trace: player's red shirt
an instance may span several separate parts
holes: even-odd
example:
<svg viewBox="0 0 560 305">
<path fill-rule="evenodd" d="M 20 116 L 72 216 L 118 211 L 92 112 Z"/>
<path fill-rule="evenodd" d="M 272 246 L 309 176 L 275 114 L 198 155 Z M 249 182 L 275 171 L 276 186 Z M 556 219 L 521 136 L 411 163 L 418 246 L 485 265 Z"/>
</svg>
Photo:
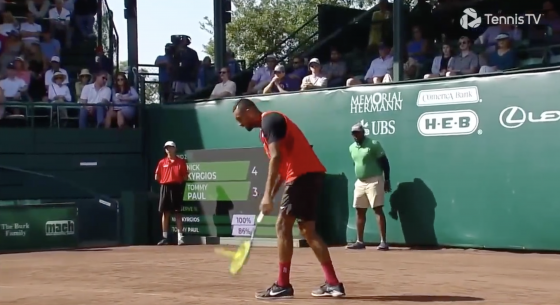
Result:
<svg viewBox="0 0 560 305">
<path fill-rule="evenodd" d="M 280 112 L 276 112 L 284 117 L 287 126 L 286 135 L 279 145 L 282 158 L 279 171 L 282 179 L 286 182 L 291 182 L 301 175 L 312 172 L 320 172 L 325 173 L 326 169 L 316 155 L 305 136 L 296 124 L 292 122 L 289 118 Z M 261 130 L 260 137 L 267 155 L 270 159 L 270 154 L 267 141 L 262 131 Z M 272 112 L 264 112 L 261 117 L 263 117 Z"/>
<path fill-rule="evenodd" d="M 169 157 L 165 157 L 159 161 L 155 172 L 159 177 L 159 184 L 181 183 L 186 179 L 184 178 L 188 175 L 188 171 L 186 161 L 178 157 L 171 159 Z"/>
</svg>

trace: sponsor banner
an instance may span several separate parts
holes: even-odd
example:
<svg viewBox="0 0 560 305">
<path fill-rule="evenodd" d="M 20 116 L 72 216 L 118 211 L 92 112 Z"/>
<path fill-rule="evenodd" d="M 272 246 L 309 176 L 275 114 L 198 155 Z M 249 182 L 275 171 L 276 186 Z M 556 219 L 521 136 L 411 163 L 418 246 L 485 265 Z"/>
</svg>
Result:
<svg viewBox="0 0 560 305">
<path fill-rule="evenodd" d="M 436 136 L 449 136 L 468 135 L 473 133 L 477 130 L 479 123 L 479 119 L 476 113 L 471 110 L 460 110 L 458 111 L 449 111 L 427 112 L 420 116 L 417 122 L 417 127 L 420 134 L 427 137 Z"/>
<path fill-rule="evenodd" d="M 506 107 L 500 114 L 499 119 L 501 125 L 506 128 L 511 129 L 519 128 L 527 122 L 532 123 L 537 123 L 556 122 L 560 120 L 560 111 L 553 110 L 540 112 L 526 112 L 523 108 L 516 106 Z"/>
<path fill-rule="evenodd" d="M 420 90 L 418 94 L 417 102 L 417 106 L 421 107 L 432 106 L 452 105 L 467 104 L 477 103 L 482 102 L 479 95 L 478 88 L 475 86 L 471 86 L 469 87 L 464 87 L 444 89 L 440 89 Z"/>
</svg>

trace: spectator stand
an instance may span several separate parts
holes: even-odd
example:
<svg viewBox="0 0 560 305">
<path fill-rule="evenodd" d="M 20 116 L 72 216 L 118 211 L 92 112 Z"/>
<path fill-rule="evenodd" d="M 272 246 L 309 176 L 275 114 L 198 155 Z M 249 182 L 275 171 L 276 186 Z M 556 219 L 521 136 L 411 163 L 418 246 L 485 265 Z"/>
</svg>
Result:
<svg viewBox="0 0 560 305">
<path fill-rule="evenodd" d="M 75 83 L 81 70 L 85 68 L 93 72 L 96 60 L 96 46 L 103 46 L 104 55 L 109 59 L 113 67 L 118 67 L 119 54 L 118 45 L 119 36 L 113 20 L 113 13 L 109 8 L 106 0 L 102 0 L 99 4 L 96 14 L 96 19 L 101 21 L 94 26 L 95 33 L 101 33 L 101 35 L 85 37 L 75 30 L 72 39 L 72 48 L 60 48 L 61 67 L 68 72 L 68 86 L 73 97 L 75 96 Z M 0 119 L 0 127 L 59 127 L 77 127 L 78 114 L 80 106 L 76 105 L 74 98 L 72 103 L 59 104 L 55 106 L 45 102 L 16 102 L 6 101 L 1 105 L 7 109 L 17 110 L 15 115 L 7 111 L 5 117 Z M 24 21 L 28 8 L 26 0 L 5 1 L 5 10 L 11 12 L 19 21 Z M 60 110 L 67 108 L 67 117 L 61 119 Z M 108 72 L 112 75 L 115 71 L 112 67 Z M 74 16 L 71 16 L 71 23 L 74 27 Z M 41 22 L 46 23 L 49 18 L 43 18 Z M 47 28 L 42 26 L 43 30 Z"/>
</svg>

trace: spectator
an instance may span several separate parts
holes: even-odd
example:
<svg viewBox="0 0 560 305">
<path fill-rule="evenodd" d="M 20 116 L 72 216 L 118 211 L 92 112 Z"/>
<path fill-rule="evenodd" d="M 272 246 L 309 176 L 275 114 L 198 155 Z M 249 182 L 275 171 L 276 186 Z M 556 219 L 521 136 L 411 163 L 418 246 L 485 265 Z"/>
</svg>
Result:
<svg viewBox="0 0 560 305">
<path fill-rule="evenodd" d="M 21 55 L 23 48 L 23 44 L 18 33 L 14 31 L 8 33 L 8 37 L 2 49 L 2 53 L 0 56 L 0 74 L 5 76 L 6 72 L 6 67 L 15 60 L 15 58 Z"/>
<path fill-rule="evenodd" d="M 98 5 L 96 0 L 74 0 L 74 10 L 73 15 L 75 19 L 76 25 L 83 38 L 95 36 L 93 26 L 94 28 L 95 17 L 97 10 Z"/>
<path fill-rule="evenodd" d="M 305 76 L 301 83 L 301 90 L 309 90 L 314 89 L 323 88 L 327 87 L 327 78 L 321 71 L 321 66 L 320 61 L 316 58 L 312 58 L 309 63 L 309 68 L 311 71 L 311 75 Z"/>
<path fill-rule="evenodd" d="M 160 104 L 166 101 L 170 98 L 171 90 L 171 84 L 169 75 L 171 67 L 172 56 L 171 51 L 172 53 L 172 45 L 173 44 L 169 43 L 165 45 L 165 54 L 161 55 L 156 58 L 155 64 L 159 69 L 159 84 L 158 88 L 160 99 Z"/>
<path fill-rule="evenodd" d="M 289 87 L 290 85 L 288 81 L 287 82 L 285 67 L 282 65 L 277 65 L 274 70 L 274 76 L 268 85 L 264 88 L 263 93 L 267 94 L 276 92 L 279 93 L 285 93 L 291 91 L 295 91 L 299 90 L 299 87 Z"/>
<path fill-rule="evenodd" d="M 471 42 L 469 38 L 463 35 L 459 40 L 459 46 L 460 50 L 459 54 L 454 57 L 452 62 L 448 66 L 448 71 L 445 76 L 465 75 L 472 74 L 477 72 L 479 68 L 479 56 L 475 53 L 471 51 Z"/>
<path fill-rule="evenodd" d="M 418 75 L 417 74 L 419 70 L 420 65 L 417 60 L 413 57 L 410 56 L 406 50 L 405 49 L 402 60 L 403 64 L 403 79 L 405 80 L 416 79 Z M 393 80 L 391 75 L 386 75 L 384 82 L 392 82 Z"/>
<path fill-rule="evenodd" d="M 42 32 L 42 41 L 40 44 L 41 50 L 43 54 L 46 58 L 53 58 L 51 57 L 56 56 L 60 57 L 60 53 L 61 45 L 59 41 L 57 39 L 53 38 L 51 32 L 48 30 Z"/>
<path fill-rule="evenodd" d="M 105 54 L 102 46 L 97 46 L 95 52 L 96 50 L 96 54 L 95 61 L 92 66 L 91 64 L 90 71 L 94 74 L 96 74 L 103 71 L 114 71 L 113 63 Z M 111 84 L 112 79 L 111 75 L 108 75 L 108 83 Z"/>
<path fill-rule="evenodd" d="M 231 50 L 227 50 L 226 53 L 226 61 L 228 65 L 229 69 L 229 77 L 232 78 L 241 72 L 241 68 L 238 61 L 235 59 L 235 55 Z"/>
<path fill-rule="evenodd" d="M 490 73 L 498 71 L 502 71 L 515 68 L 516 66 L 517 57 L 515 53 L 511 48 L 511 41 L 509 35 L 504 32 L 496 37 L 497 43 L 497 50 L 490 54 L 488 60 L 488 65 L 481 66 L 480 73 Z"/>
<path fill-rule="evenodd" d="M 10 63 L 7 68 L 7 78 L 0 81 L 0 87 L 4 93 L 5 101 L 14 102 L 19 102 L 26 98 L 26 93 L 27 87 L 23 79 L 18 78 L 16 72 L 14 63 Z M 14 114 L 20 114 L 20 110 L 16 108 L 10 111 Z"/>
<path fill-rule="evenodd" d="M 5 107 L 1 105 L 4 103 L 5 99 L 4 92 L 2 88 L 0 86 L 0 121 L 3 117 L 4 118 L 5 111 Z"/>
<path fill-rule="evenodd" d="M 292 72 L 287 74 L 286 79 L 289 88 L 300 88 L 302 83 L 303 78 L 308 75 L 308 69 L 304 63 L 303 58 L 300 57 L 302 56 L 297 56 L 293 58 L 292 62 L 292 66 L 293 70 L 291 71 Z"/>
<path fill-rule="evenodd" d="M 412 58 L 421 65 L 425 63 L 426 59 L 426 55 L 428 48 L 427 40 L 423 38 L 421 30 L 419 26 L 414 26 L 412 30 L 413 32 L 413 39 L 407 44 L 407 48 L 408 56 Z"/>
<path fill-rule="evenodd" d="M 230 73 L 229 66 L 223 67 L 220 71 L 220 77 L 223 82 L 216 84 L 209 98 L 221 98 L 235 96 L 236 94 L 236 83 L 230 80 Z"/>
<path fill-rule="evenodd" d="M 366 73 L 365 77 L 356 77 L 348 79 L 346 83 L 347 86 L 351 86 L 361 84 L 377 84 L 382 83 L 386 75 L 392 74 L 393 58 L 391 54 L 391 49 L 383 44 L 379 44 L 379 54 L 380 56 L 372 61 L 369 68 Z"/>
<path fill-rule="evenodd" d="M 424 75 L 424 79 L 441 77 L 445 76 L 448 71 L 448 67 L 452 65 L 452 61 L 453 61 L 451 45 L 448 43 L 444 43 L 442 46 L 442 53 L 434 58 L 432 65 L 431 74 Z"/>
<path fill-rule="evenodd" d="M 42 28 L 40 24 L 35 23 L 35 15 L 31 12 L 27 12 L 26 18 L 26 22 L 22 23 L 20 26 L 20 33 L 22 37 L 22 40 L 27 47 L 34 43 L 39 43 L 40 41 L 39 37 L 41 36 Z"/>
<path fill-rule="evenodd" d="M 29 49 L 28 47 L 26 56 L 28 68 L 31 73 L 31 77 L 28 90 L 30 97 L 34 100 L 42 100 L 47 96 L 47 92 L 45 84 L 44 75 L 48 67 L 48 62 L 42 53 L 39 44 L 33 44 Z"/>
<path fill-rule="evenodd" d="M 16 76 L 24 80 L 26 84 L 26 86 L 29 86 L 31 77 L 31 72 L 27 69 L 26 64 L 23 58 L 21 57 L 16 57 L 14 63 L 15 68 L 16 72 Z"/>
<path fill-rule="evenodd" d="M 80 97 L 83 89 L 87 84 L 90 84 L 92 76 L 89 71 L 88 69 L 82 69 L 79 75 L 78 76 L 78 80 L 75 84 L 75 88 L 76 100 L 79 100 Z"/>
<path fill-rule="evenodd" d="M 345 81 L 347 73 L 347 66 L 345 62 L 341 60 L 341 53 L 335 48 L 331 48 L 330 61 L 325 65 L 323 65 L 322 70 L 326 76 L 328 80 L 328 86 L 331 87 L 344 86 Z"/>
<path fill-rule="evenodd" d="M 560 41 L 560 17 L 554 6 L 553 1 L 545 1 L 543 4 L 544 18 L 540 23 L 549 26 L 552 30 L 552 35 L 551 39 L 555 42 Z"/>
<path fill-rule="evenodd" d="M 263 88 L 269 85 L 275 74 L 275 67 L 277 64 L 277 59 L 273 56 L 268 56 L 266 59 L 266 66 L 262 67 L 256 69 L 250 82 L 249 83 L 247 91 L 243 94 L 254 94 L 262 92 Z"/>
<path fill-rule="evenodd" d="M 32 13 L 35 17 L 36 18 L 41 21 L 42 19 L 46 17 L 50 7 L 50 2 L 47 0 L 28 0 L 27 3 L 28 7 L 28 11 Z"/>
<path fill-rule="evenodd" d="M 70 26 L 70 12 L 63 7 L 65 1 L 61 0 L 55 0 L 55 7 L 49 10 L 50 28 L 53 33 L 54 37 L 64 40 L 66 49 L 71 47 L 71 38 L 72 32 Z"/>
<path fill-rule="evenodd" d="M 7 37 L 9 36 L 9 33 L 18 31 L 19 25 L 15 18 L 13 17 L 12 13 L 8 11 L 4 11 L 2 14 L 2 23 L 0 26 L 0 35 Z"/>
<path fill-rule="evenodd" d="M 136 107 L 130 105 L 138 104 L 139 96 L 135 89 L 131 87 L 124 73 L 121 72 L 116 75 L 116 83 L 113 89 L 113 95 L 112 106 L 110 106 L 105 119 L 105 128 L 110 128 L 113 121 L 116 120 L 119 128 L 126 128 L 126 121 L 131 121 L 136 116 Z"/>
<path fill-rule="evenodd" d="M 202 61 L 202 63 L 199 69 L 198 78 L 198 88 L 200 89 L 205 88 L 208 86 L 215 85 L 218 81 L 218 75 L 216 75 L 216 72 L 214 67 L 212 67 L 211 58 L 207 55 Z"/>
<path fill-rule="evenodd" d="M 70 13 L 71 15 L 74 11 L 74 4 L 75 0 L 64 0 L 64 8 L 68 10 Z"/>
<path fill-rule="evenodd" d="M 86 103 L 91 105 L 95 104 L 100 105 L 98 104 L 108 105 L 111 98 L 111 89 L 106 86 L 108 75 L 106 72 L 102 71 L 96 74 L 94 83 L 85 85 L 81 93 L 79 103 Z M 79 128 L 86 128 L 88 117 L 96 115 L 96 126 L 99 127 L 105 122 L 105 106 L 91 106 L 87 105 L 80 108 L 79 121 Z"/>
<path fill-rule="evenodd" d="M 375 46 L 381 44 L 382 36 L 382 21 L 391 18 L 392 14 L 390 10 L 389 5 L 387 0 L 381 0 L 378 5 L 379 9 L 372 14 L 372 22 L 370 31 L 369 44 L 370 47 Z"/>
<path fill-rule="evenodd" d="M 479 36 L 475 43 L 484 46 L 486 49 L 485 53 L 489 54 L 495 51 L 496 43 L 496 37 L 503 33 L 507 33 L 513 40 L 518 41 L 522 40 L 522 35 L 521 31 L 511 25 L 505 24 L 499 24 L 501 25 L 490 26 L 485 30 L 481 36 Z"/>
<path fill-rule="evenodd" d="M 174 78 L 173 88 L 174 94 L 184 95 L 182 94 L 189 95 L 195 93 L 197 82 L 197 78 L 200 65 L 200 61 L 196 51 L 189 47 L 191 40 L 189 36 L 186 36 L 181 39 L 177 50 L 179 63 L 178 67 L 172 67 L 176 69 L 176 74 Z"/>
<path fill-rule="evenodd" d="M 52 83 L 48 89 L 48 101 L 52 103 L 61 103 L 72 102 L 72 99 L 70 91 L 68 87 L 64 82 L 66 81 L 67 77 L 66 75 L 60 72 L 55 72 L 52 78 Z M 68 118 L 66 107 L 60 107 L 57 112 L 60 114 L 60 118 Z"/>
<path fill-rule="evenodd" d="M 60 67 L 60 58 L 56 56 L 51 57 L 50 65 L 51 69 L 47 70 L 45 73 L 45 86 L 49 86 L 52 84 L 52 80 L 54 73 L 59 72 L 63 73 L 66 77 L 63 83 L 68 85 L 68 74 L 66 70 Z"/>
</svg>

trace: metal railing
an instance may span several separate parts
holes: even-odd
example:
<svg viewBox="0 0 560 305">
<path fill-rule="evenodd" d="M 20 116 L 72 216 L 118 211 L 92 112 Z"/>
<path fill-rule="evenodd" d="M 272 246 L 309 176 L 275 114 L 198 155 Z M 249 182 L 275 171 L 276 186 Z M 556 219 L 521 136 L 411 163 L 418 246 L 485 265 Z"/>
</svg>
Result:
<svg viewBox="0 0 560 305">
<path fill-rule="evenodd" d="M 118 70 L 119 62 L 119 37 L 113 18 L 113 12 L 109 8 L 107 0 L 102 0 L 101 4 L 101 20 L 96 20 L 96 22 L 101 22 L 101 33 L 97 33 L 98 37 L 98 41 L 100 41 L 106 54 L 113 63 L 113 67 Z M 98 26 L 93 27 L 97 30 Z"/>
</svg>

